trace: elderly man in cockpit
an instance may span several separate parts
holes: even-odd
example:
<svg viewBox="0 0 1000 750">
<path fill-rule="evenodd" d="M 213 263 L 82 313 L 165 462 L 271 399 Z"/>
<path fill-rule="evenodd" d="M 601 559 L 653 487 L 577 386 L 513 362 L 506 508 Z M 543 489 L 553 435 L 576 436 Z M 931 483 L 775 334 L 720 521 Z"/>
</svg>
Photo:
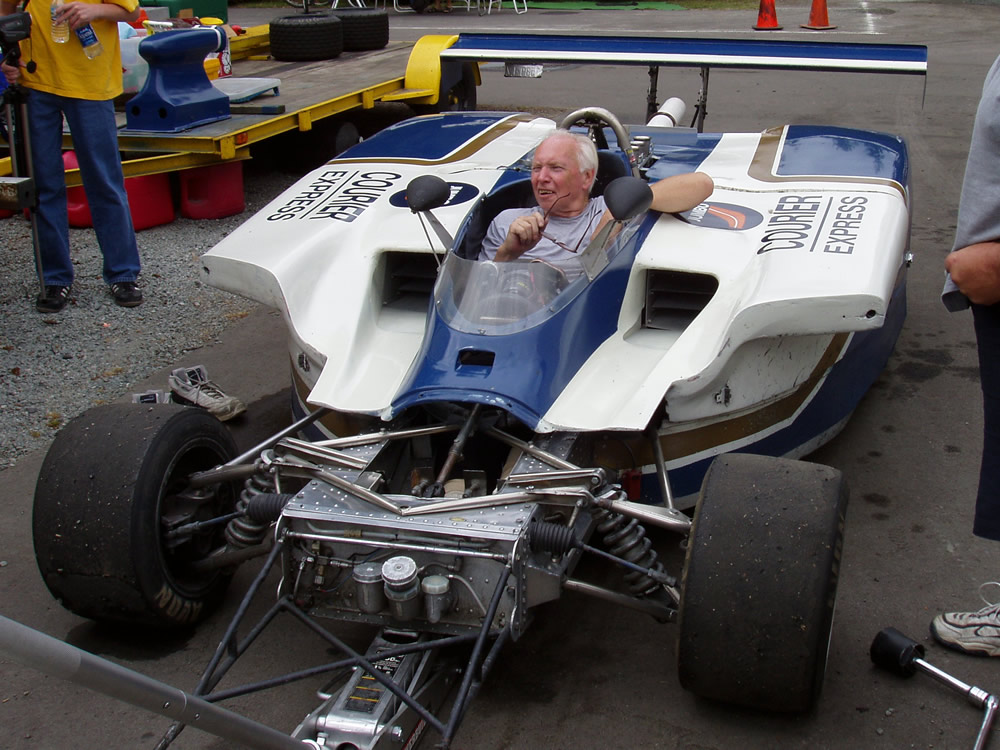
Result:
<svg viewBox="0 0 1000 750">
<path fill-rule="evenodd" d="M 587 247 L 589 240 L 612 218 L 601 196 L 591 198 L 590 193 L 596 177 L 598 161 L 596 147 L 586 135 L 558 129 L 537 147 L 532 160 L 531 183 L 537 207 L 508 209 L 498 214 L 487 229 L 479 259 L 503 262 L 521 258 L 541 260 L 563 268 L 580 262 L 577 253 Z M 667 177 L 650 185 L 653 195 L 651 209 L 669 213 L 689 210 L 706 200 L 715 188 L 712 179 L 701 171 Z"/>
</svg>

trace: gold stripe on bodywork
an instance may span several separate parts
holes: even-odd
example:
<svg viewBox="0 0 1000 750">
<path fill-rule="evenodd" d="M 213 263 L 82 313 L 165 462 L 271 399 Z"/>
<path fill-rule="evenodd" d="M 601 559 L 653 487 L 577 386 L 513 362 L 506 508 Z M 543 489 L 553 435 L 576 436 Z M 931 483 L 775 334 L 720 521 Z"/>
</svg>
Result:
<svg viewBox="0 0 1000 750">
<path fill-rule="evenodd" d="M 809 183 L 822 182 L 820 183 L 867 184 L 893 188 L 899 192 L 905 200 L 906 194 L 904 187 L 897 181 L 884 178 L 828 175 L 777 175 L 774 171 L 781 144 L 788 126 L 783 126 L 763 130 L 748 170 L 748 175 L 761 182 L 774 183 L 800 182 Z"/>
<path fill-rule="evenodd" d="M 317 421 L 330 434 L 337 437 L 350 436 L 378 430 L 382 422 L 376 417 L 331 410 Z M 312 388 L 302 378 L 296 367 L 295 359 L 293 356 L 291 366 L 294 392 L 300 406 L 305 409 L 306 413 L 313 413 L 318 407 L 307 401 Z"/>
<path fill-rule="evenodd" d="M 850 334 L 838 333 L 833 336 L 828 346 L 807 379 L 791 393 L 759 409 L 755 409 L 738 416 L 708 425 L 662 435 L 659 439 L 665 460 L 670 461 L 708 451 L 714 448 L 748 438 L 791 418 L 813 393 L 827 372 L 836 362 L 847 344 Z M 655 461 L 650 443 L 644 436 L 612 433 L 595 446 L 595 458 L 598 465 L 616 469 L 628 469 L 651 465 Z"/>
<path fill-rule="evenodd" d="M 450 153 L 439 159 L 368 157 L 362 158 L 334 159 L 327 163 L 334 164 L 340 162 L 364 164 L 380 163 L 407 164 L 429 166 L 447 164 L 471 158 L 476 153 L 490 143 L 511 131 L 520 124 L 535 121 L 538 117 L 528 114 L 517 114 L 504 119 L 494 124 L 457 150 Z"/>
<path fill-rule="evenodd" d="M 661 436 L 660 441 L 667 461 L 708 450 L 716 446 L 747 438 L 791 418 L 813 392 L 842 353 L 849 337 L 848 333 L 838 333 L 833 336 L 829 345 L 806 380 L 791 393 L 760 409 L 753 410 L 739 417 L 719 423 L 688 431 Z"/>
<path fill-rule="evenodd" d="M 790 419 L 809 399 L 829 370 L 837 361 L 848 343 L 850 334 L 838 333 L 833 335 L 830 342 L 809 376 L 792 392 L 759 409 L 750 410 L 738 416 L 708 425 L 666 434 L 659 437 L 665 460 L 670 461 L 701 453 L 723 445 L 746 439 Z M 607 432 L 595 441 L 593 461 L 598 465 L 614 469 L 629 469 L 653 464 L 655 459 L 648 439 L 640 433 Z M 320 421 L 329 433 L 341 437 L 377 430 L 381 422 L 377 417 L 330 410 Z M 299 401 L 311 413 L 316 407 L 306 401 L 311 389 L 298 372 L 292 359 L 293 386 Z"/>
</svg>

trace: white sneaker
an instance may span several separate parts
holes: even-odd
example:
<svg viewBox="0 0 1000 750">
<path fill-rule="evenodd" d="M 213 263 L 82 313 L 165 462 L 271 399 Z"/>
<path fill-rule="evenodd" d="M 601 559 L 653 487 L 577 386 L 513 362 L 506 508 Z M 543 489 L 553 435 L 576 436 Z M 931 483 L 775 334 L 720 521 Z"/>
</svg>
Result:
<svg viewBox="0 0 1000 750">
<path fill-rule="evenodd" d="M 204 366 L 199 365 L 193 367 L 179 368 L 172 371 L 168 379 L 171 391 L 182 400 L 204 408 L 221 421 L 226 421 L 243 413 L 247 408 L 238 398 L 227 395 L 213 382 L 209 380 Z"/>
<path fill-rule="evenodd" d="M 943 645 L 972 655 L 1000 656 L 1000 603 L 990 603 L 982 593 L 986 586 L 1000 586 L 998 582 L 989 582 L 980 585 L 980 595 L 987 606 L 975 612 L 952 612 L 940 614 L 933 619 L 930 626 L 931 635 Z"/>
</svg>

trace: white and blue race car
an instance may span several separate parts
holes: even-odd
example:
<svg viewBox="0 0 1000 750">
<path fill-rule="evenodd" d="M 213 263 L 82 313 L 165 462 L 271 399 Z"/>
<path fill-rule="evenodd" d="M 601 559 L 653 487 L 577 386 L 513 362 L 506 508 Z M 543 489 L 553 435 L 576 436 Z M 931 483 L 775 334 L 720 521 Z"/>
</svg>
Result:
<svg viewBox="0 0 1000 750">
<path fill-rule="evenodd" d="M 498 648 L 525 632 L 538 606 L 568 590 L 616 602 L 677 624 L 679 673 L 684 686 L 704 697 L 767 710 L 804 711 L 819 697 L 831 631 L 847 491 L 839 471 L 798 460 L 835 436 L 882 370 L 903 324 L 910 215 L 909 168 L 905 144 L 894 135 L 843 128 L 787 125 L 758 133 L 704 133 L 704 86 L 691 129 L 664 125 L 664 116 L 630 127 L 599 106 L 577 110 L 558 122 L 524 113 L 447 112 L 406 120 L 347 150 L 291 187 L 202 258 L 208 283 L 279 309 L 287 322 L 296 422 L 256 450 L 237 457 L 224 427 L 198 409 L 103 407 L 72 422 L 54 443 L 36 495 L 36 549 L 47 586 L 72 610 L 90 618 L 182 625 L 198 621 L 220 600 L 234 565 L 259 553 L 283 572 L 274 612 L 290 613 L 341 646 L 324 622 L 365 622 L 380 630 L 365 654 L 347 651 L 345 680 L 293 732 L 294 746 L 371 748 L 404 745 L 430 726 L 447 746 Z M 441 56 L 456 64 L 500 60 L 524 71 L 555 62 L 793 68 L 924 73 L 927 49 L 912 46 L 463 34 Z M 558 126 L 585 130 L 600 148 L 599 186 L 616 220 L 580 251 L 583 272 L 573 277 L 544 262 L 480 262 L 479 250 L 488 222 L 503 208 L 531 205 L 531 151 Z M 717 186 L 708 201 L 678 216 L 648 211 L 648 182 L 694 169 L 709 173 Z M 654 526 L 687 539 L 682 570 L 668 571 L 643 527 Z M 607 559 L 624 573 L 617 588 L 573 577 L 584 554 Z M 116 442 L 135 470 L 109 478 L 102 447 L 79 454 L 94 432 Z M 80 529 L 68 503 L 83 492 L 107 505 L 103 528 Z M 228 666 L 213 659 L 198 691 L 208 695 Z M 456 695 L 446 715 L 437 711 L 448 694 Z"/>
</svg>

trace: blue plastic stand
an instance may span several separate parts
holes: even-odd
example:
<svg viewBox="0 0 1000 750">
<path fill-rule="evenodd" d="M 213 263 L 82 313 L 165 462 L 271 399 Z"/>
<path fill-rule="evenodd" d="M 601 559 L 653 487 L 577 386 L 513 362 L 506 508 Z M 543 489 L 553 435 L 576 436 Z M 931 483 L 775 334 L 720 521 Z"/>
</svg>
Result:
<svg viewBox="0 0 1000 750">
<path fill-rule="evenodd" d="M 230 117 L 229 97 L 213 87 L 204 68 L 205 57 L 212 52 L 221 51 L 225 44 L 225 32 L 217 27 L 206 27 L 165 31 L 151 35 L 139 44 L 139 54 L 149 63 L 149 74 L 141 91 L 127 103 L 126 122 L 128 129 L 162 132 L 176 132 Z"/>
</svg>

